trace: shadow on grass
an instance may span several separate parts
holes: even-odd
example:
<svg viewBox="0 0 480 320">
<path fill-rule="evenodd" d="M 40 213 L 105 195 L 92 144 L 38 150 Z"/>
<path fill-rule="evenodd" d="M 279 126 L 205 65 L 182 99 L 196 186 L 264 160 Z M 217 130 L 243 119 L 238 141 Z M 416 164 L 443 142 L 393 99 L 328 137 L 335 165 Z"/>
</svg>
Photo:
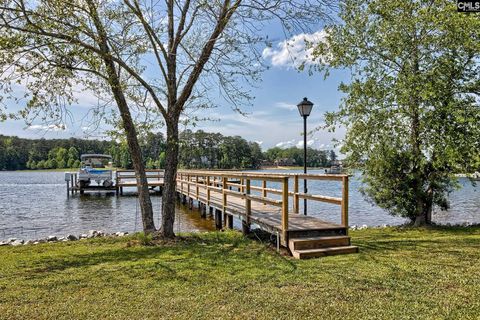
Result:
<svg viewBox="0 0 480 320">
<path fill-rule="evenodd" d="M 87 249 L 92 248 L 92 252 L 86 253 L 77 253 L 75 249 L 59 256 L 33 259 L 30 265 L 16 274 L 32 278 L 42 277 L 53 272 L 60 272 L 67 269 L 88 267 L 103 264 L 120 264 L 138 261 L 143 262 L 149 261 L 168 272 L 172 278 L 178 277 L 176 269 L 168 263 L 178 263 L 182 267 L 197 268 L 231 266 L 238 266 L 240 260 L 242 264 L 259 267 L 275 259 L 278 267 L 291 270 L 296 267 L 288 259 L 268 250 L 263 246 L 237 234 L 226 234 L 214 232 L 214 233 L 181 236 L 175 241 L 162 243 L 151 246 L 128 246 L 126 241 L 118 242 L 116 247 L 109 249 L 102 249 L 102 241 L 94 241 L 82 243 Z M 106 240 L 105 241 L 112 245 L 112 241 Z M 131 264 L 126 268 L 134 268 Z M 55 251 L 55 246 L 50 249 Z"/>
<path fill-rule="evenodd" d="M 72 244 L 72 250 L 61 247 L 43 248 L 53 252 L 60 248 L 60 254 L 55 254 L 49 257 L 34 257 L 23 269 L 17 269 L 16 274 L 29 278 L 36 277 L 43 277 L 52 272 L 59 272 L 72 268 L 79 268 L 104 264 L 121 264 L 126 263 L 125 268 L 137 268 L 127 263 L 137 261 L 141 263 L 150 260 L 155 265 L 154 269 L 163 269 L 173 278 L 179 278 L 177 268 L 191 269 L 228 270 L 234 272 L 245 268 L 272 270 L 280 270 L 285 273 L 293 273 L 300 262 L 276 253 L 268 244 L 243 237 L 237 232 L 210 232 L 196 234 L 182 235 L 175 241 L 163 243 L 153 246 L 126 246 L 126 239 L 104 239 Z M 479 235 L 480 228 L 435 227 L 424 229 L 413 229 L 369 230 L 353 233 L 352 244 L 360 246 L 360 254 L 345 258 L 348 263 L 355 263 L 355 261 L 377 262 L 403 254 L 409 259 L 417 259 L 419 254 L 430 256 L 436 254 L 464 258 L 475 254 L 475 250 L 478 246 L 478 237 L 464 237 L 472 235 Z M 107 249 L 102 244 L 110 244 Z M 85 248 L 90 251 L 84 254 Z M 76 249 L 77 245 L 84 249 Z"/>
</svg>

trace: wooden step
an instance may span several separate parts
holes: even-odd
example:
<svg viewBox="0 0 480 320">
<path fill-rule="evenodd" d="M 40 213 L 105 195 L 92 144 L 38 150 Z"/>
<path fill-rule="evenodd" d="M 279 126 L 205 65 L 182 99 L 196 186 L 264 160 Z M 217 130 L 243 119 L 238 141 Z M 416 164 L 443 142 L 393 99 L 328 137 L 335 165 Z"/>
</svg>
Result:
<svg viewBox="0 0 480 320">
<path fill-rule="evenodd" d="M 298 238 L 315 237 L 336 236 L 347 235 L 347 233 L 346 228 L 340 226 L 336 228 L 320 229 L 316 229 L 294 230 L 288 230 L 289 238 Z"/>
<path fill-rule="evenodd" d="M 297 250 L 312 249 L 326 248 L 330 247 L 349 246 L 350 244 L 350 237 L 346 236 L 323 236 L 321 237 L 313 237 L 297 238 L 293 238 L 289 239 L 289 247 L 291 251 Z"/>
<path fill-rule="evenodd" d="M 358 246 L 341 246 L 339 247 L 324 248 L 316 249 L 308 249 L 291 251 L 294 258 L 301 259 L 305 259 L 319 257 L 335 255 L 343 254 L 358 253 Z"/>
</svg>

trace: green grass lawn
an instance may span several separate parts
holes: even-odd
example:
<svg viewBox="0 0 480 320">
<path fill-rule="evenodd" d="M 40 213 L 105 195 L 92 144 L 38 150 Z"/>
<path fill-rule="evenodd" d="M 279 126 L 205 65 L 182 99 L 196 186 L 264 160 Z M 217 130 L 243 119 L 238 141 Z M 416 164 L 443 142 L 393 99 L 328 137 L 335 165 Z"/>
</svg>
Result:
<svg viewBox="0 0 480 320">
<path fill-rule="evenodd" d="M 480 319 L 480 227 L 467 228 L 407 229 L 370 229 L 351 232 L 352 243 L 361 247 L 358 254 L 299 261 L 277 253 L 265 244 L 247 239 L 237 232 L 190 234 L 175 242 L 152 246 L 130 245 L 133 238 L 110 238 L 20 247 L 0 247 L 0 319 L 76 319 L 80 318 L 103 319 L 201 319 L 306 319 L 310 318 L 333 319 Z"/>
</svg>

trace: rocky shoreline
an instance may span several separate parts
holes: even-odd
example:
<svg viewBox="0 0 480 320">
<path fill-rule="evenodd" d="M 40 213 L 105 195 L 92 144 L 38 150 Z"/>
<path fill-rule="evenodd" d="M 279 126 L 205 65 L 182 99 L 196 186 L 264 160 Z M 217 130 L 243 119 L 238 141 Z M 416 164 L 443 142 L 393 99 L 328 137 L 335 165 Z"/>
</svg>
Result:
<svg viewBox="0 0 480 320">
<path fill-rule="evenodd" d="M 47 238 L 43 238 L 35 240 L 25 240 L 14 238 L 10 238 L 6 240 L 0 241 L 0 246 L 7 246 L 34 245 L 42 243 L 65 242 L 72 241 L 76 241 L 84 239 L 88 239 L 102 237 L 122 237 L 130 234 L 127 232 L 121 232 L 109 233 L 99 230 L 91 230 L 87 233 L 78 235 L 78 236 L 71 234 L 62 237 L 52 236 L 48 236 Z M 394 227 L 401 227 L 406 225 L 394 225 L 385 224 L 376 226 L 360 225 L 353 225 L 349 227 L 349 230 L 355 230 L 374 229 Z M 433 226 L 452 227 L 473 227 L 480 226 L 480 224 L 478 224 L 467 222 L 460 224 L 450 224 L 450 223 L 439 225 L 435 225 Z"/>
<path fill-rule="evenodd" d="M 72 241 L 76 241 L 84 239 L 88 239 L 102 237 L 121 237 L 125 236 L 129 234 L 128 232 L 122 232 L 108 233 L 103 231 L 97 230 L 91 230 L 85 234 L 76 235 L 70 234 L 63 237 L 51 236 L 46 237 L 48 238 L 44 238 L 33 240 L 27 240 L 27 241 L 20 239 L 14 238 L 10 238 L 6 240 L 0 242 L 0 246 L 5 246 L 9 245 L 11 246 L 30 245 L 34 245 L 42 243 L 65 242 Z"/>
</svg>

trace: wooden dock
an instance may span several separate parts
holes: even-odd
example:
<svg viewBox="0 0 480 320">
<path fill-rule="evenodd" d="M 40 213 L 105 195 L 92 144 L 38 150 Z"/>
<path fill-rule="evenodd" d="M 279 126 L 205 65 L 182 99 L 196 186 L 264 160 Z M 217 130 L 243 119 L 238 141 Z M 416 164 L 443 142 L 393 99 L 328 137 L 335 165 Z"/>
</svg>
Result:
<svg viewBox="0 0 480 320">
<path fill-rule="evenodd" d="M 177 175 L 177 191 L 183 202 L 191 205 L 194 200 L 198 202 L 200 209 L 206 211 L 208 207 L 211 213 L 215 212 L 215 219 L 217 227 L 233 228 L 233 216 L 238 217 L 242 222 L 242 229 L 245 234 L 249 232 L 251 224 L 255 224 L 264 230 L 277 236 L 277 244 L 289 248 L 293 256 L 300 259 L 339 254 L 358 252 L 358 248 L 350 245 L 350 239 L 348 235 L 348 175 L 284 174 L 210 171 L 179 171 Z M 340 206 L 341 224 L 325 221 L 310 215 L 299 214 L 300 199 L 305 199 L 324 202 Z M 334 197 L 304 193 L 299 192 L 299 183 L 304 180 L 311 181 L 315 180 L 336 181 L 342 184 L 342 197 Z"/>
<path fill-rule="evenodd" d="M 129 187 L 137 187 L 136 176 L 134 170 L 116 170 L 115 173 L 115 185 L 117 194 L 123 195 L 123 189 Z M 157 188 L 160 193 L 162 192 L 164 183 L 164 170 L 160 169 L 147 169 L 146 173 L 148 185 L 151 190 Z"/>
<path fill-rule="evenodd" d="M 78 173 L 65 173 L 70 176 L 67 182 L 67 194 L 71 194 L 78 193 L 83 194 L 89 191 L 97 192 L 101 191 L 108 192 L 114 192 L 121 195 L 123 194 L 124 188 L 137 188 L 135 170 L 117 170 L 113 172 L 113 177 L 114 185 L 109 187 L 93 184 L 86 186 L 81 186 L 78 182 Z M 156 190 L 161 193 L 163 189 L 164 181 L 164 170 L 158 169 L 147 169 L 146 173 L 148 185 L 151 190 Z"/>
<path fill-rule="evenodd" d="M 348 234 L 348 193 L 349 179 L 348 175 L 332 174 L 293 174 L 271 173 L 252 173 L 236 171 L 201 171 L 179 170 L 177 174 L 177 193 L 182 202 L 193 206 L 193 201 L 197 202 L 203 216 L 208 212 L 215 216 L 216 229 L 233 228 L 233 217 L 241 219 L 243 233 L 248 233 L 253 224 L 277 237 L 277 245 L 287 247 L 295 258 L 299 259 L 358 252 L 358 247 L 351 246 Z M 117 170 L 114 175 L 115 184 L 111 187 L 91 186 L 80 188 L 76 182 L 76 174 L 67 184 L 69 192 L 102 191 L 116 192 L 117 196 L 123 194 L 123 188 L 136 187 L 135 171 L 131 170 Z M 300 199 L 330 203 L 339 207 L 340 223 L 325 221 L 311 214 L 300 214 Z M 341 198 L 301 192 L 299 186 L 305 181 L 335 181 L 342 185 Z M 147 170 L 148 185 L 152 190 L 156 188 L 161 192 L 164 184 L 164 170 Z"/>
</svg>

